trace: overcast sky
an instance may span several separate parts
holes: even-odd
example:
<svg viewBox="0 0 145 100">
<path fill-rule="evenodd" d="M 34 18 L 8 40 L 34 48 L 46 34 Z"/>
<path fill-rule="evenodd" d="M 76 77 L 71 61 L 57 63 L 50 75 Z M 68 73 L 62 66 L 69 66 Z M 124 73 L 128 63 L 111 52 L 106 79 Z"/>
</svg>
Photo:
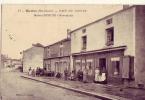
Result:
<svg viewBox="0 0 145 100">
<path fill-rule="evenodd" d="M 123 8 L 122 7 L 121 5 L 3 5 L 2 12 L 2 54 L 6 54 L 10 57 L 15 58 L 19 58 L 21 57 L 20 52 L 29 48 L 32 46 L 32 43 L 38 43 L 38 42 L 46 46 L 47 45 L 53 43 L 66 37 L 67 35 L 66 30 L 69 29 L 73 30 L 74 29 L 91 22 L 117 11 Z M 63 15 L 68 15 L 67 17 L 65 16 L 59 16 L 60 14 Z M 65 13 L 60 11 L 65 10 Z"/>
</svg>

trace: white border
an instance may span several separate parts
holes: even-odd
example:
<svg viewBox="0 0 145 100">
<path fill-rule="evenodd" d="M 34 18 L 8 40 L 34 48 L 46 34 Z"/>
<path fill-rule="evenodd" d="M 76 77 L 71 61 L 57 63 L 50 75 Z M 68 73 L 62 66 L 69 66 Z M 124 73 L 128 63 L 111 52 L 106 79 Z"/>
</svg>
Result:
<svg viewBox="0 0 145 100">
<path fill-rule="evenodd" d="M 1 3 L 4 4 L 133 4 L 144 5 L 145 4 L 145 0 L 1 0 Z"/>
</svg>

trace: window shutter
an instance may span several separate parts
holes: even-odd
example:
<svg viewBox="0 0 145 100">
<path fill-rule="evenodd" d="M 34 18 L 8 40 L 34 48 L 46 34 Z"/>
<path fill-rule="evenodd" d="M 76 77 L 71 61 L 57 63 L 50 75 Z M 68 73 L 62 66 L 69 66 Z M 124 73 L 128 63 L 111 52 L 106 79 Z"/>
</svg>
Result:
<svg viewBox="0 0 145 100">
<path fill-rule="evenodd" d="M 122 73 L 122 78 L 129 78 L 129 74 L 130 62 L 130 57 L 129 56 L 125 56 L 124 58 L 123 56 L 123 60 Z"/>
</svg>

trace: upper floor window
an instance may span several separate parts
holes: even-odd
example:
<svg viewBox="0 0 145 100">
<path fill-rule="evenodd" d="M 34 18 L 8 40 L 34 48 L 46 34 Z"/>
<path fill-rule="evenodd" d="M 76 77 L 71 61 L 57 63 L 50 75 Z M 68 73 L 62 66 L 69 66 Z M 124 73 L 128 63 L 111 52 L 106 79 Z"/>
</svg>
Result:
<svg viewBox="0 0 145 100">
<path fill-rule="evenodd" d="M 63 56 L 63 44 L 61 42 L 60 47 L 60 56 Z"/>
<path fill-rule="evenodd" d="M 108 25 L 112 23 L 112 18 L 107 20 L 106 21 L 107 26 Z"/>
<path fill-rule="evenodd" d="M 106 45 L 109 46 L 114 44 L 114 28 L 112 27 L 107 29 L 106 30 L 106 34 L 107 38 Z"/>
<path fill-rule="evenodd" d="M 82 39 L 82 50 L 85 50 L 87 45 L 87 36 L 83 36 Z"/>
<path fill-rule="evenodd" d="M 50 50 L 51 49 L 47 48 L 47 57 L 51 56 L 50 55 Z"/>
<path fill-rule="evenodd" d="M 84 29 L 83 28 L 82 33 L 86 33 L 86 29 Z"/>
</svg>

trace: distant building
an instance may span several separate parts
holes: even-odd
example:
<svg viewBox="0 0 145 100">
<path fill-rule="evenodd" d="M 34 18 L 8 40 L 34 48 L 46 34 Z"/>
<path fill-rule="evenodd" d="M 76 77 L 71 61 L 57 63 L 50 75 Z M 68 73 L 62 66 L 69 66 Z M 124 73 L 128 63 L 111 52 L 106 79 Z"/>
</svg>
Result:
<svg viewBox="0 0 145 100">
<path fill-rule="evenodd" d="M 5 68 L 10 67 L 10 68 L 14 67 L 12 68 L 17 68 L 21 66 L 22 66 L 22 64 L 21 59 L 15 59 L 9 58 L 9 57 L 5 55 L 1 55 L 2 61 L 2 67 Z"/>
<path fill-rule="evenodd" d="M 133 80 L 135 79 L 136 84 L 143 84 L 145 85 L 145 36 L 145 6 L 132 6 L 130 7 L 126 7 L 122 10 L 117 12 L 98 20 L 71 31 L 71 47 L 72 59 L 70 59 L 74 62 L 72 64 L 72 68 L 78 71 L 78 69 L 82 69 L 83 70 L 86 66 L 87 68 L 90 66 L 93 72 L 91 77 L 94 77 L 95 71 L 96 68 L 100 69 L 100 71 L 106 70 L 107 76 L 107 82 L 110 83 L 118 83 L 118 84 L 122 83 L 123 78 L 124 79 L 129 80 Z"/>
<path fill-rule="evenodd" d="M 43 68 L 43 61 L 44 49 L 43 45 L 42 45 L 39 43 L 35 44 L 32 44 L 32 47 L 28 49 L 23 51 L 22 64 L 23 62 L 23 72 L 28 72 L 28 71 L 31 66 L 31 69 L 36 69 L 38 67 Z"/>
<path fill-rule="evenodd" d="M 68 38 L 70 37 L 66 38 L 53 44 L 46 46 L 44 50 L 44 67 L 48 70 L 54 71 L 56 73 L 58 72 L 63 74 L 64 73 L 64 69 L 67 68 L 69 71 L 70 69 L 70 52 L 71 54 L 70 50 L 70 46 L 71 48 L 70 43 L 70 38 Z"/>
<path fill-rule="evenodd" d="M 3 54 L 1 54 L 1 68 L 7 67 L 5 65 L 5 63 L 8 61 L 5 61 L 9 58 L 5 55 Z"/>
<path fill-rule="evenodd" d="M 21 59 L 11 59 L 11 63 L 12 67 L 13 67 L 17 68 L 22 66 L 22 62 Z"/>
</svg>

